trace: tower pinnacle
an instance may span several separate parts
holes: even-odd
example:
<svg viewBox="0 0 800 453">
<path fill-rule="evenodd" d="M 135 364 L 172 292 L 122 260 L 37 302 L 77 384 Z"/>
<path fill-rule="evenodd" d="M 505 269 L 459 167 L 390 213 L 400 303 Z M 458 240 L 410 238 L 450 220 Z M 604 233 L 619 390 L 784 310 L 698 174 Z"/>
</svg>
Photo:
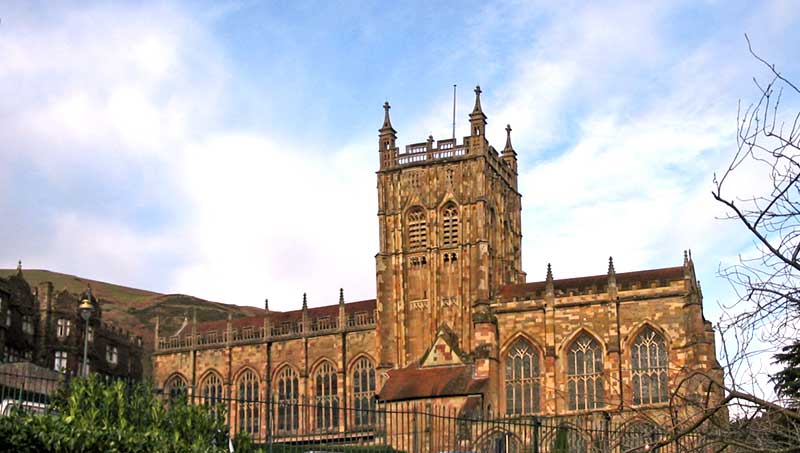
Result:
<svg viewBox="0 0 800 453">
<path fill-rule="evenodd" d="M 391 107 L 388 101 L 386 101 L 383 106 L 385 112 L 383 125 L 379 131 L 381 134 L 390 133 L 388 132 L 395 133 L 397 132 L 393 128 L 391 123 L 389 111 Z"/>
<path fill-rule="evenodd" d="M 474 90 L 474 91 L 476 95 L 475 101 L 474 108 L 472 112 L 472 115 L 479 114 L 483 115 L 480 99 L 480 95 L 482 92 L 479 85 L 478 84 Z"/>
</svg>

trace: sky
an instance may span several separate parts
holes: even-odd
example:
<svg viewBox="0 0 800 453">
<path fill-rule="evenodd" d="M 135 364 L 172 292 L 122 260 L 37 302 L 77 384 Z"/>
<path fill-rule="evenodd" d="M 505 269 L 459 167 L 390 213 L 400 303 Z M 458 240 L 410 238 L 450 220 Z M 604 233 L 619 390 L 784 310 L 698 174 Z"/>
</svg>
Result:
<svg viewBox="0 0 800 453">
<path fill-rule="evenodd" d="M 603 274 L 612 255 L 618 272 L 681 265 L 684 249 L 691 249 L 704 291 L 706 317 L 714 323 L 733 294 L 716 272 L 753 247 L 752 239 L 738 224 L 717 219 L 725 212 L 711 197 L 713 174 L 724 170 L 735 149 L 737 104 L 757 101 L 756 80 L 767 80 L 766 68 L 748 54 L 745 32 L 759 54 L 799 81 L 800 8 L 789 2 L 684 1 L 672 2 L 388 2 L 222 2 L 4 2 L 0 7 L 0 267 L 40 268 L 166 293 L 183 293 L 221 302 L 260 306 L 267 297 L 273 310 L 299 309 L 305 291 L 311 307 L 335 303 L 341 286 L 348 301 L 375 297 L 374 257 L 377 250 L 377 131 L 383 120 L 382 102 L 388 101 L 400 145 L 450 137 L 453 83 L 457 85 L 457 137 L 467 135 L 474 85 L 480 84 L 489 140 L 499 149 L 505 142 L 505 125 L 510 123 L 519 161 L 519 185 L 523 198 L 523 267 L 530 281 L 543 280 L 549 262 L 556 278 Z M 730 184 L 743 195 L 756 184 L 745 176 Z"/>
</svg>

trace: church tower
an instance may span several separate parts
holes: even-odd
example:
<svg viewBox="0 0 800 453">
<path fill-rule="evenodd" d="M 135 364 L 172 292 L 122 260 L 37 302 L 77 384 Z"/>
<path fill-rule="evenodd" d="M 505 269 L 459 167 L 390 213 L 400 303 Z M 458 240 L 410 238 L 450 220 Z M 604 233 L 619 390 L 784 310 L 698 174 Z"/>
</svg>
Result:
<svg viewBox="0 0 800 453">
<path fill-rule="evenodd" d="M 474 107 L 469 116 L 470 133 L 459 145 L 455 138 L 435 141 L 430 135 L 425 142 L 408 145 L 402 150 L 396 146 L 396 132 L 391 124 L 388 102 L 384 104 L 384 122 L 379 131 L 378 212 L 380 245 L 376 257 L 378 325 L 378 352 L 381 369 L 403 367 L 419 359 L 430 346 L 440 327 L 446 326 L 455 334 L 461 351 L 471 351 L 473 329 L 472 316 L 474 304 L 491 300 L 504 284 L 525 282 L 525 275 L 521 268 L 521 197 L 517 188 L 517 157 L 511 143 L 509 126 L 505 148 L 500 155 L 488 142 L 485 136 L 487 122 L 481 106 L 481 88 L 476 86 Z"/>
</svg>

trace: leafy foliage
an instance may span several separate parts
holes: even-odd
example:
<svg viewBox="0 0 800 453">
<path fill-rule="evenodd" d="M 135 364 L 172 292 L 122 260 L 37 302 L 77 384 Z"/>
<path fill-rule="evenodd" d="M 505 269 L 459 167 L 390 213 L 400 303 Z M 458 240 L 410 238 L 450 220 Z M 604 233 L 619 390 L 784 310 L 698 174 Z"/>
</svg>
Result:
<svg viewBox="0 0 800 453">
<path fill-rule="evenodd" d="M 782 371 L 778 372 L 773 376 L 772 380 L 775 384 L 776 392 L 779 394 L 792 400 L 795 407 L 800 407 L 800 341 L 797 341 L 792 344 L 783 347 L 782 352 L 775 355 L 776 362 L 781 363 L 786 367 Z"/>
<path fill-rule="evenodd" d="M 16 412 L 10 416 L 0 418 L 0 451 L 37 452 L 83 452 L 94 451 L 117 452 L 228 452 L 228 438 L 224 410 L 212 411 L 203 406 L 188 404 L 185 398 L 166 402 L 156 396 L 146 384 L 127 385 L 122 382 L 104 384 L 95 375 L 85 379 L 75 379 L 55 396 L 47 414 L 39 415 Z M 247 451 L 251 449 L 249 439 L 244 436 L 236 436 L 236 451 Z"/>
</svg>

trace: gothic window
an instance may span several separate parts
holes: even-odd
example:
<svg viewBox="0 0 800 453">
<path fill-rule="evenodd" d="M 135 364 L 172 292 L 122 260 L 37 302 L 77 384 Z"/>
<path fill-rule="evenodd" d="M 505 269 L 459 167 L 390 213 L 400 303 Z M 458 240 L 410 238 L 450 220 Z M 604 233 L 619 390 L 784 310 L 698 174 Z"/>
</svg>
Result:
<svg viewBox="0 0 800 453">
<path fill-rule="evenodd" d="M 372 363 L 369 359 L 362 357 L 355 364 L 352 377 L 353 382 L 354 414 L 355 418 L 354 423 L 356 427 L 374 426 L 376 420 L 376 409 L 374 396 L 376 387 L 375 382 L 375 369 Z"/>
<path fill-rule="evenodd" d="M 540 411 L 540 368 L 539 355 L 530 343 L 523 339 L 518 339 L 509 349 L 505 358 L 505 376 L 506 410 L 507 415 L 520 415 L 536 413 Z"/>
<path fill-rule="evenodd" d="M 442 246 L 452 246 L 458 244 L 459 232 L 459 220 L 457 207 L 453 203 L 449 203 L 442 211 Z"/>
<path fill-rule="evenodd" d="M 107 345 L 106 348 L 106 361 L 110 364 L 115 366 L 118 362 L 118 348 L 115 346 L 111 346 Z"/>
<path fill-rule="evenodd" d="M 259 383 L 257 375 L 251 370 L 247 370 L 238 378 L 237 393 L 237 424 L 239 432 L 246 432 L 252 435 L 259 433 L 259 407 L 258 403 Z"/>
<path fill-rule="evenodd" d="M 567 349 L 567 372 L 568 404 L 569 410 L 585 410 L 598 408 L 604 406 L 603 382 L 602 377 L 603 367 L 602 350 L 599 343 L 585 331 L 572 341 Z"/>
<path fill-rule="evenodd" d="M 315 389 L 314 398 L 316 429 L 321 430 L 329 430 L 337 428 L 339 424 L 339 406 L 336 369 L 332 366 L 330 362 L 324 362 L 317 369 L 314 378 Z"/>
<path fill-rule="evenodd" d="M 187 384 L 185 379 L 181 376 L 176 374 L 171 377 L 167 381 L 165 385 L 165 390 L 170 399 L 175 399 L 182 395 L 186 394 L 186 390 Z"/>
<path fill-rule="evenodd" d="M 55 354 L 54 370 L 61 372 L 67 369 L 67 351 L 56 351 Z"/>
<path fill-rule="evenodd" d="M 59 338 L 64 338 L 70 335 L 70 329 L 71 325 L 70 320 L 63 318 L 59 318 L 57 321 L 57 329 L 56 333 Z"/>
<path fill-rule="evenodd" d="M 28 315 L 23 315 L 22 318 L 22 329 L 25 334 L 33 335 L 34 333 L 33 321 L 32 316 Z"/>
<path fill-rule="evenodd" d="M 276 389 L 277 415 L 276 420 L 277 426 L 277 430 L 281 432 L 296 431 L 299 427 L 299 394 L 298 375 L 293 369 L 287 366 L 278 375 L 276 381 Z"/>
<path fill-rule="evenodd" d="M 633 398 L 633 404 L 651 404 L 668 402 L 667 370 L 667 356 L 666 343 L 663 336 L 658 333 L 650 326 L 646 326 L 635 339 L 631 350 Z"/>
<path fill-rule="evenodd" d="M 409 212 L 407 217 L 408 221 L 408 243 L 411 248 L 425 247 L 427 244 L 427 222 L 425 216 L 425 212 L 420 208 L 416 208 Z"/>
<path fill-rule="evenodd" d="M 620 442 L 621 451 L 650 451 L 652 445 L 661 439 L 662 434 L 655 425 L 649 422 L 641 421 L 636 421 L 627 424 L 623 432 Z"/>
<path fill-rule="evenodd" d="M 223 389 L 222 380 L 217 373 L 211 372 L 213 373 L 208 374 L 202 382 L 200 388 L 200 392 L 203 404 L 211 407 L 211 409 L 215 414 L 219 410 L 218 405 L 222 403 L 223 393 Z"/>
</svg>

